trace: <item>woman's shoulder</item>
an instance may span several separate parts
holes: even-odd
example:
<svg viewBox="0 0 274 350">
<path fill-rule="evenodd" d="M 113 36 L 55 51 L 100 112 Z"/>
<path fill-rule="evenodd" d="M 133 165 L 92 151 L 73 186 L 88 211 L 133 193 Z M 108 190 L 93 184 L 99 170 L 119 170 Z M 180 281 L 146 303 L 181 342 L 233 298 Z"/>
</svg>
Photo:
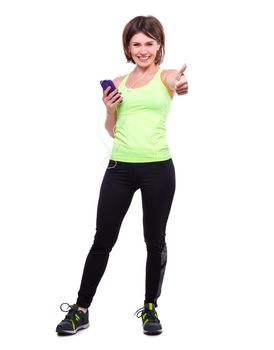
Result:
<svg viewBox="0 0 274 350">
<path fill-rule="evenodd" d="M 117 88 L 118 88 L 123 79 L 128 75 L 126 73 L 125 75 L 117 77 L 113 79 L 113 82 L 116 87 Z"/>
<path fill-rule="evenodd" d="M 162 80 L 166 81 L 167 76 L 174 75 L 175 77 L 178 73 L 179 72 L 175 69 L 162 69 L 161 76 Z"/>
</svg>

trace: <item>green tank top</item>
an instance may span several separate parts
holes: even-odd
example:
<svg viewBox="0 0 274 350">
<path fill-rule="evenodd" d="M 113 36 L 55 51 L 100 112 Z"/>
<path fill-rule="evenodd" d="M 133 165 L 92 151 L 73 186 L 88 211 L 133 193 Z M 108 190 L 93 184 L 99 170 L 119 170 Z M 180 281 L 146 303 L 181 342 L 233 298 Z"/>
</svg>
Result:
<svg viewBox="0 0 274 350">
<path fill-rule="evenodd" d="M 161 73 L 162 69 L 160 68 L 151 80 L 145 86 L 137 88 L 129 89 L 125 86 L 129 74 L 123 79 L 119 86 L 119 90 L 122 94 L 123 98 L 123 102 L 117 107 L 117 118 L 112 149 L 110 159 L 112 160 L 128 162 L 153 162 L 171 159 L 171 154 L 168 146 L 166 142 L 166 121 L 169 111 L 172 99 L 167 89 L 161 79 Z"/>
</svg>

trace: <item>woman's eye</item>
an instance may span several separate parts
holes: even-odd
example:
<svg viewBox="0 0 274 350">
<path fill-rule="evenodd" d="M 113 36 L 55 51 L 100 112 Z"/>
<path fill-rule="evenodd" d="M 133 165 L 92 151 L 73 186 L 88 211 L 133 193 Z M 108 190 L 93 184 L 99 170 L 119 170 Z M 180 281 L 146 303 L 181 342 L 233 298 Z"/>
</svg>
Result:
<svg viewBox="0 0 274 350">
<path fill-rule="evenodd" d="M 135 47 L 139 47 L 140 45 L 141 44 L 136 44 L 138 43 L 132 45 Z M 152 43 L 149 43 L 145 45 L 149 46 L 152 46 L 154 44 Z"/>
</svg>

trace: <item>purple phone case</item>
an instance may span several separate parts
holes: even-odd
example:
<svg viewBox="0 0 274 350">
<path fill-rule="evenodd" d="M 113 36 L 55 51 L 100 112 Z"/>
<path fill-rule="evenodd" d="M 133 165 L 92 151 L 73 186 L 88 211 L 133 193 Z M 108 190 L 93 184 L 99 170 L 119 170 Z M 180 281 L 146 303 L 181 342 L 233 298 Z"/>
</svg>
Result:
<svg viewBox="0 0 274 350">
<path fill-rule="evenodd" d="M 100 83 L 104 91 L 109 85 L 111 88 L 108 94 L 114 91 L 115 89 L 116 91 L 116 88 L 112 80 L 104 80 L 100 81 Z M 118 103 L 122 103 L 122 99 L 121 101 Z M 117 94 L 116 92 L 115 97 Z"/>
<path fill-rule="evenodd" d="M 109 92 L 109 93 L 113 92 L 116 88 L 112 80 L 102 80 L 101 82 L 100 80 L 101 87 L 102 85 L 103 90 L 107 90 L 106 89 L 109 85 L 111 88 Z"/>
</svg>

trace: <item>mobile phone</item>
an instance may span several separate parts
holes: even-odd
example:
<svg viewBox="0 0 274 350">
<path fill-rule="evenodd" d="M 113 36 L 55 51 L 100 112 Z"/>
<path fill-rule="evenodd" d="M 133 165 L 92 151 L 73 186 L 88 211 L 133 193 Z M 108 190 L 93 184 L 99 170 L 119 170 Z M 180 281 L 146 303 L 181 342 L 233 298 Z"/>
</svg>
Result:
<svg viewBox="0 0 274 350">
<path fill-rule="evenodd" d="M 103 89 L 104 92 L 110 85 L 111 88 L 109 92 L 108 93 L 108 94 L 114 91 L 115 89 L 116 91 L 116 88 L 112 80 L 101 80 L 100 83 Z M 119 103 L 120 103 L 123 101 L 121 100 Z M 116 97 L 116 94 L 115 95 Z"/>
<path fill-rule="evenodd" d="M 111 88 L 109 92 L 110 93 L 114 91 L 115 89 L 116 91 L 116 88 L 112 80 L 101 80 L 100 83 L 104 91 L 110 86 Z"/>
</svg>

